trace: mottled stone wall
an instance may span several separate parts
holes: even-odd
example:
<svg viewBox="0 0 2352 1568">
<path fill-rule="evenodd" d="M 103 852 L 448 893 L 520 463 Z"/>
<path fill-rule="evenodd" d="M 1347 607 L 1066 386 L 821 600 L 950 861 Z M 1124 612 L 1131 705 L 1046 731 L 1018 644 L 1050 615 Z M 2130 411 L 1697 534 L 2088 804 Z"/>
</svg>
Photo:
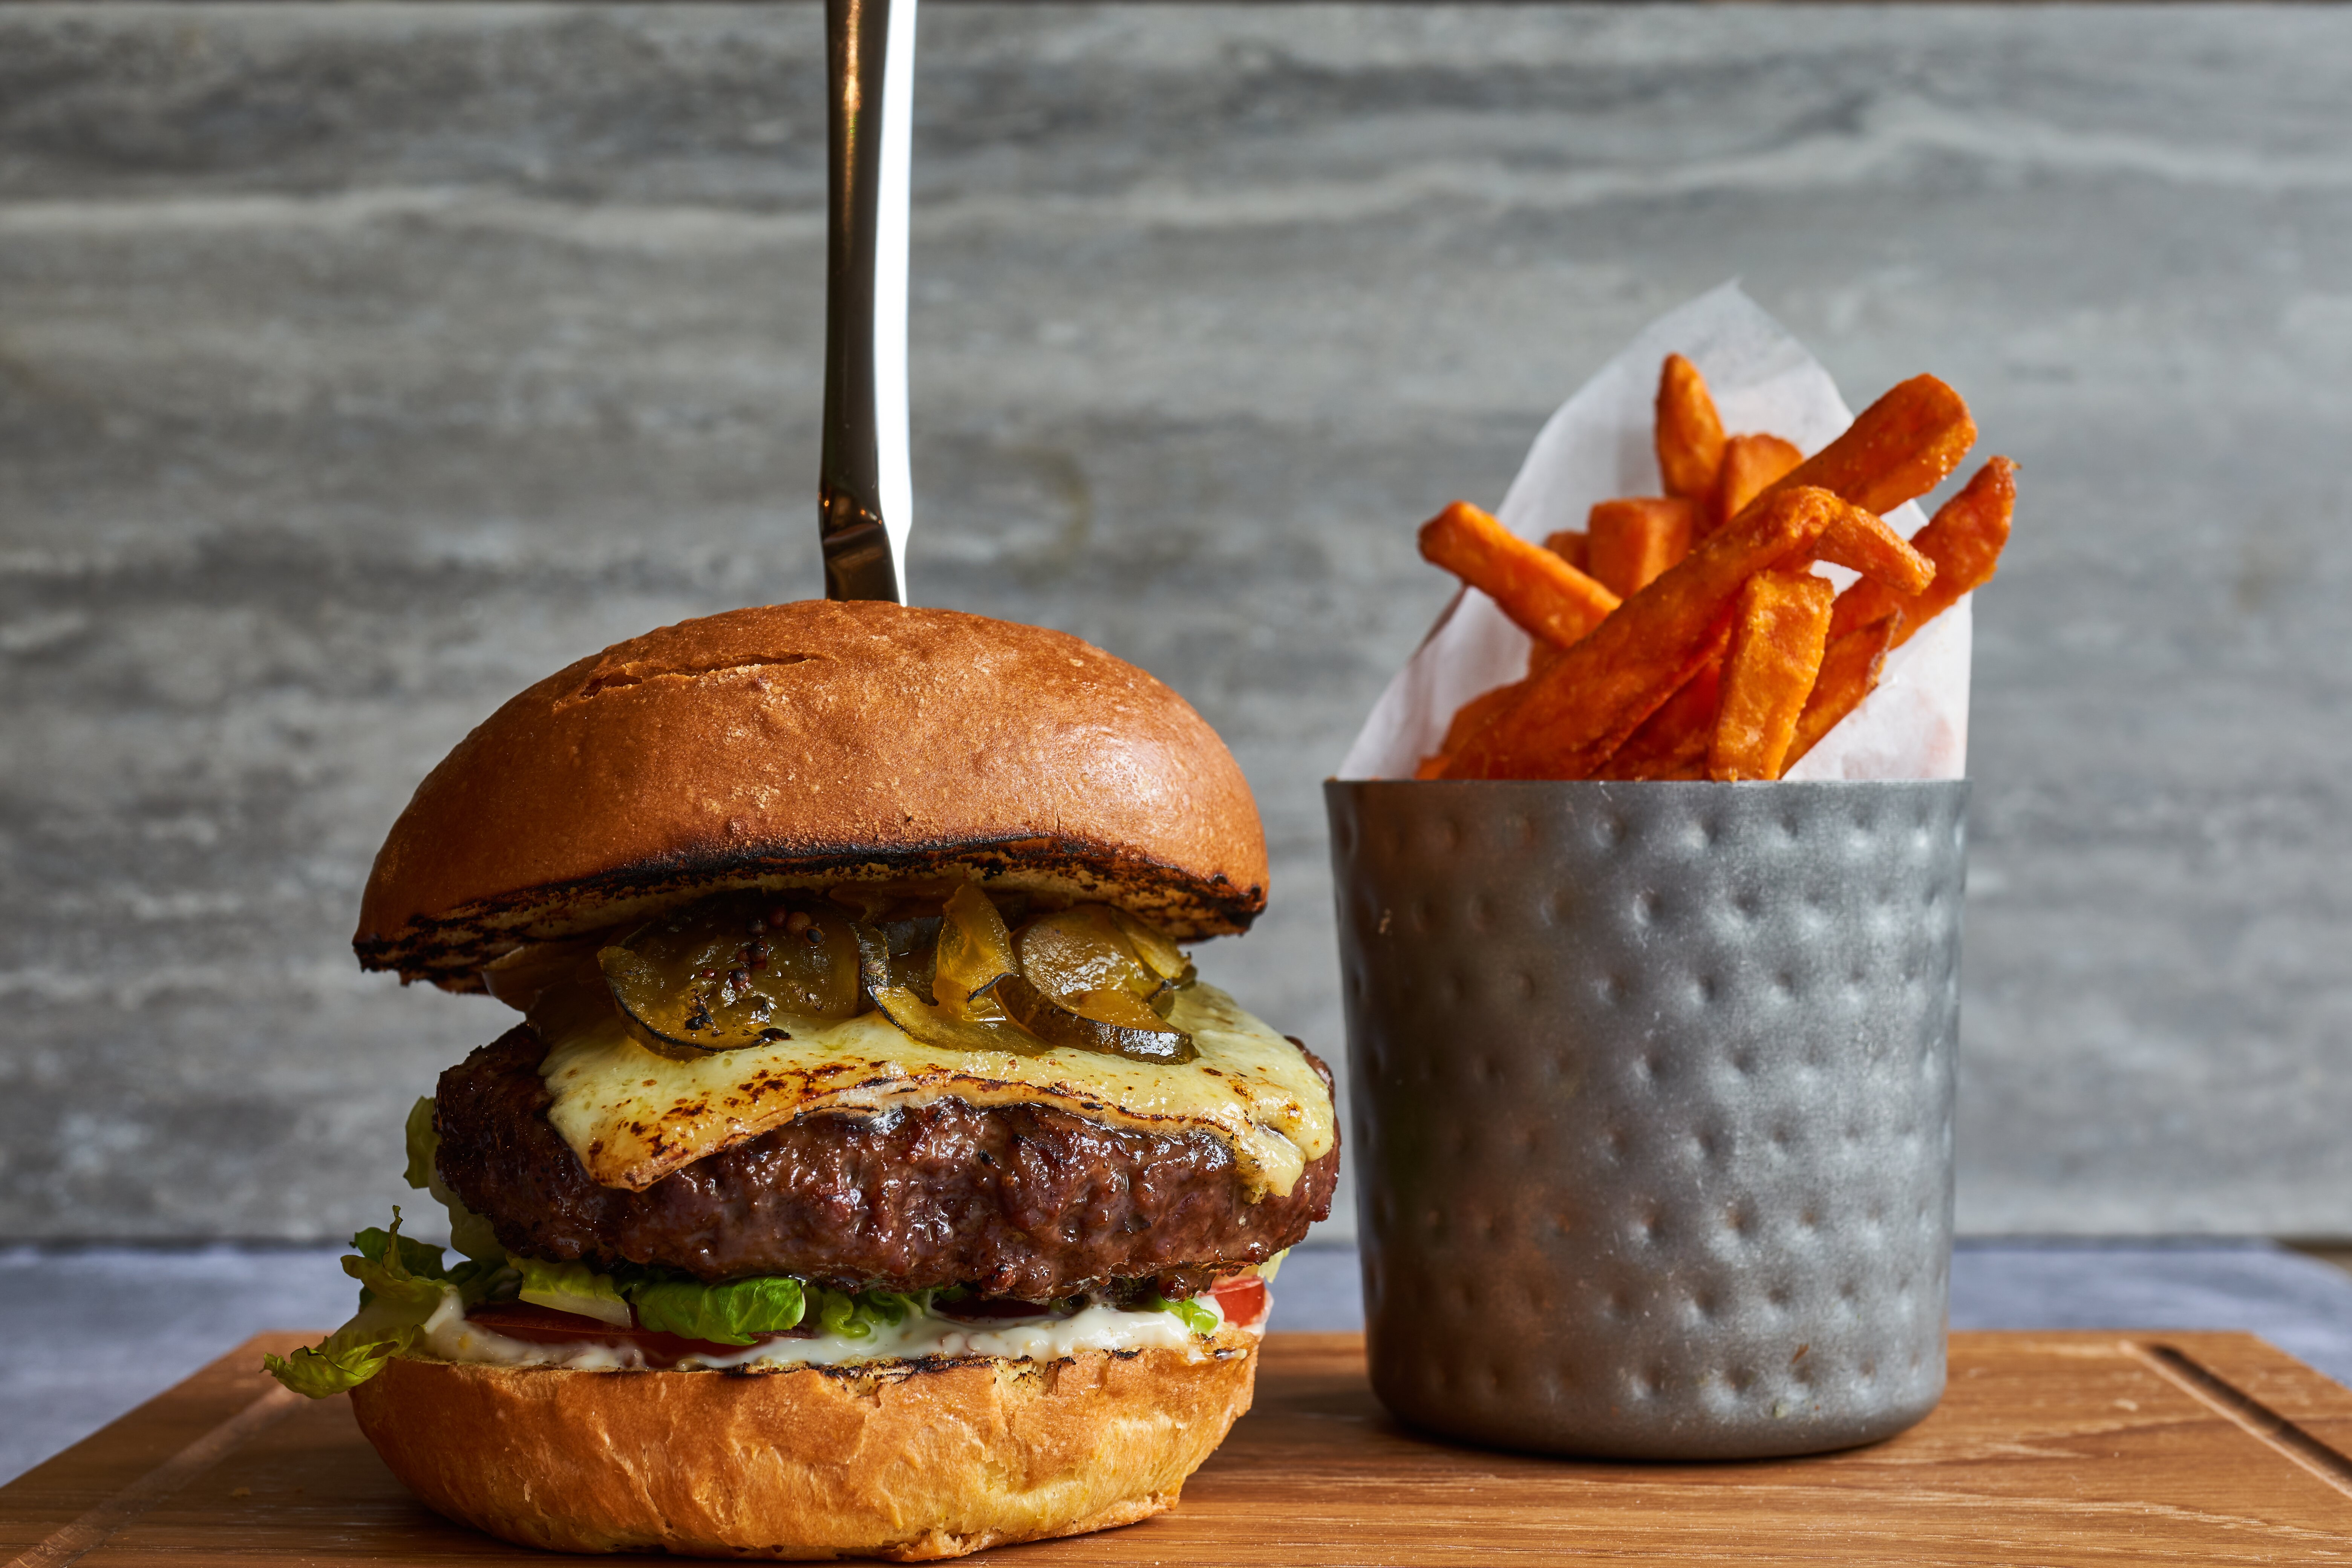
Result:
<svg viewBox="0 0 2352 1568">
<path fill-rule="evenodd" d="M 1961 1215 L 1970 1229 L 2352 1231 L 2347 671 L 2352 379 L 2352 16 L 2324 9 L 1505 9 L 934 6 L 922 23 L 913 317 L 919 597 L 1076 630 L 1167 677 L 1228 735 L 1259 790 L 1276 852 L 1276 908 L 1257 936 L 1203 957 L 1271 1018 L 1336 1048 L 1339 1026 L 1318 783 L 1446 590 L 1412 555 L 1411 526 L 1451 496 L 1496 500 L 1544 414 L 1649 316 L 1734 274 L 1811 342 L 1858 400 L 1922 368 L 1959 384 L 2026 486 L 2011 565 L 1980 602 Z M 0 7 L 0 1237 L 323 1236 L 383 1212 L 404 1102 L 499 1024 L 499 1009 L 358 975 L 343 945 L 370 854 L 418 775 L 496 701 L 565 659 L 663 620 L 818 588 L 812 521 L 823 276 L 821 33 L 814 8 Z"/>
</svg>

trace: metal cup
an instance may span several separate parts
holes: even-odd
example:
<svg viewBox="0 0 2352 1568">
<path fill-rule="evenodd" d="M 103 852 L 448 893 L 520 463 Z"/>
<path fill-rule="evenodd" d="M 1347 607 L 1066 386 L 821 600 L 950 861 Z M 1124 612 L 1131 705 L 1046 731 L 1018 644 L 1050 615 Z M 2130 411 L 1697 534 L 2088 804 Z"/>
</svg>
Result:
<svg viewBox="0 0 2352 1568">
<path fill-rule="evenodd" d="M 1952 1189 L 1951 1141 L 1967 783 L 1378 782 L 1328 783 L 1371 1382 L 1403 1421 L 1453 1438 L 1538 1452 L 1648 1459 L 1743 1459 L 1832 1449 L 1890 1436 L 1932 1410 L 1944 1386 Z"/>
</svg>

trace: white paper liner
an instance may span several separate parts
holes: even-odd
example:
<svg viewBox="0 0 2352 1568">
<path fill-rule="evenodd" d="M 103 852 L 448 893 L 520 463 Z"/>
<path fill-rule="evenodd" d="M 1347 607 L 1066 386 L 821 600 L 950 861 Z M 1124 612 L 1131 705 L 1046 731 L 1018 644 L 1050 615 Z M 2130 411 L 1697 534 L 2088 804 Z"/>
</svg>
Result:
<svg viewBox="0 0 2352 1568">
<path fill-rule="evenodd" d="M 1734 284 L 1726 284 L 1656 320 L 1555 412 L 1541 429 L 1496 515 L 1506 528 L 1536 542 L 1558 529 L 1583 528 L 1591 505 L 1612 497 L 1663 493 L 1654 447 L 1654 398 L 1662 361 L 1675 351 L 1695 362 L 1709 384 L 1727 434 L 1769 432 L 1790 440 L 1809 456 L 1845 429 L 1853 417 L 1827 371 L 1780 325 Z M 1971 638 L 1970 602 L 1966 596 L 1887 658 L 1879 688 L 1785 775 L 1793 780 L 1960 778 L 1965 774 Z M 1531 641 L 1483 593 L 1463 589 L 1379 700 L 1338 771 L 1340 779 L 1411 778 L 1423 757 L 1436 752 L 1453 716 L 1464 700 L 1525 676 Z M 1886 520 L 1906 537 L 1925 521 L 1916 506 L 1906 504 Z M 1821 573 L 1843 584 L 1852 574 L 1823 566 Z"/>
</svg>

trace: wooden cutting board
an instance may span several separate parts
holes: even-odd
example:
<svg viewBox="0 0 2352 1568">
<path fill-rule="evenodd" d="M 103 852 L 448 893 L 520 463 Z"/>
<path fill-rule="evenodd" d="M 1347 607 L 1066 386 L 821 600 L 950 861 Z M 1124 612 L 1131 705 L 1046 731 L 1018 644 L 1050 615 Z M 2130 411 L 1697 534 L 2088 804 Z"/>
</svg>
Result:
<svg viewBox="0 0 2352 1568">
<path fill-rule="evenodd" d="M 1821 1458 L 1748 1464 L 1673 1466 L 1562 1462 L 1450 1447 L 1419 1438 L 1390 1420 L 1368 1391 L 1359 1336 L 1276 1334 L 1267 1341 L 1255 1408 L 1192 1483 L 1177 1512 L 1123 1531 L 980 1554 L 972 1564 L 1411 1564 L 1619 1562 L 1885 1564 L 2352 1563 L 2352 1393 L 2246 1334 L 2004 1333 L 1953 1335 L 1949 1393 L 1923 1426 L 1878 1447 Z M 267 1334 L 0 1490 L 0 1550 L 22 1565 L 419 1563 L 555 1562 L 446 1524 L 413 1503 L 358 1436 L 343 1399 L 311 1404 L 284 1394 L 257 1371 L 259 1355 L 315 1336 Z"/>
</svg>

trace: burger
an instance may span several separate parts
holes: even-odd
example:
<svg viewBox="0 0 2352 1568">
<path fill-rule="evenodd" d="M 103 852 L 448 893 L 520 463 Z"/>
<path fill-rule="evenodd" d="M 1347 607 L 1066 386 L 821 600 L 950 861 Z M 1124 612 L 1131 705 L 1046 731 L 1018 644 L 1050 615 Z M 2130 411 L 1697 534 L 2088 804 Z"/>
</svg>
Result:
<svg viewBox="0 0 2352 1568">
<path fill-rule="evenodd" d="M 1248 1405 L 1275 1267 L 1329 1206 L 1339 1163 L 1330 1076 L 1316 1057 L 1197 977 L 1183 943 L 1245 930 L 1265 905 L 1267 862 L 1252 795 L 1227 749 L 1186 702 L 1149 675 L 1071 636 L 966 615 L 872 601 L 747 608 L 661 629 L 574 664 L 509 701 L 424 779 L 373 862 L 353 946 L 364 967 L 506 1003 L 520 1021 L 447 1072 L 408 1117 L 406 1179 L 447 1207 L 452 1244 L 436 1248 L 390 1227 L 360 1232 L 343 1268 L 362 1284 L 358 1315 L 321 1343 L 270 1363 L 282 1382 L 312 1396 L 349 1391 L 360 1427 L 394 1473 L 431 1509 L 510 1542 L 565 1551 L 923 1560 L 1126 1524 L 1163 1511 Z"/>
</svg>

